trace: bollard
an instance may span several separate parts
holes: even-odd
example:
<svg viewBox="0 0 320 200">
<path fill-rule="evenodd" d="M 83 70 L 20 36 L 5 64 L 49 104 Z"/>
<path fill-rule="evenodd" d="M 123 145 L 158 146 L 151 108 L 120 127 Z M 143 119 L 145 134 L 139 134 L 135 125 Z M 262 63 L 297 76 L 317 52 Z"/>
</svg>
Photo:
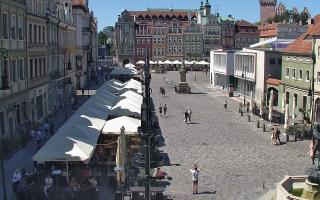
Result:
<svg viewBox="0 0 320 200">
<path fill-rule="evenodd" d="M 263 127 L 263 132 L 266 132 L 266 126 L 264 122 Z"/>
<path fill-rule="evenodd" d="M 260 123 L 261 122 L 257 121 L 257 128 L 260 128 Z"/>
<path fill-rule="evenodd" d="M 248 119 L 248 122 L 250 122 L 250 115 L 247 115 Z"/>
</svg>

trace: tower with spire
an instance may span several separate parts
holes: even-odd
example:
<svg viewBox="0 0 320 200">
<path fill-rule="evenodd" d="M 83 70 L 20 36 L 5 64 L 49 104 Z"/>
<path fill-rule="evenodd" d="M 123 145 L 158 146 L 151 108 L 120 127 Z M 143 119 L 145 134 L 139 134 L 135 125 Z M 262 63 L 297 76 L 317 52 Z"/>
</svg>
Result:
<svg viewBox="0 0 320 200">
<path fill-rule="evenodd" d="M 204 8 L 204 16 L 207 16 L 211 14 L 211 6 L 209 2 L 209 0 L 206 0 L 206 2 Z"/>
<path fill-rule="evenodd" d="M 266 23 L 268 19 L 269 18 L 274 17 L 276 14 L 276 9 L 275 9 L 277 4 L 277 0 L 259 0 L 260 6 L 260 22 L 262 23 Z"/>
</svg>

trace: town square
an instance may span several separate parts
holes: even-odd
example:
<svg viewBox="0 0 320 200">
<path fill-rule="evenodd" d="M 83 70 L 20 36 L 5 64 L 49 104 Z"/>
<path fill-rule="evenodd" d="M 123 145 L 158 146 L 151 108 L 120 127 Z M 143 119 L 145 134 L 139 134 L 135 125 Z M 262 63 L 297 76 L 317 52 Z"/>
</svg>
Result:
<svg viewBox="0 0 320 200">
<path fill-rule="evenodd" d="M 201 0 L 195 1 L 161 0 L 103 2 L 95 0 L 0 0 L 0 199 L 9 200 L 234 200 L 320 200 L 320 67 L 320 11 L 315 0 L 306 1 L 245 0 L 249 2 L 225 0 Z"/>
</svg>

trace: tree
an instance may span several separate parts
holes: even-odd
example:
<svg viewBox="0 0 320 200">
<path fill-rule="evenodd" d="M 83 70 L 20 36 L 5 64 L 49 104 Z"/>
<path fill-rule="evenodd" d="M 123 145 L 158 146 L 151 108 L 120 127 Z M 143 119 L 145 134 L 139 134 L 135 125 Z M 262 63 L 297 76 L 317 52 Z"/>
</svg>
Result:
<svg viewBox="0 0 320 200">
<path fill-rule="evenodd" d="M 102 46 L 107 44 L 108 37 L 107 34 L 102 31 L 101 30 L 98 34 L 98 38 L 99 46 Z"/>
</svg>

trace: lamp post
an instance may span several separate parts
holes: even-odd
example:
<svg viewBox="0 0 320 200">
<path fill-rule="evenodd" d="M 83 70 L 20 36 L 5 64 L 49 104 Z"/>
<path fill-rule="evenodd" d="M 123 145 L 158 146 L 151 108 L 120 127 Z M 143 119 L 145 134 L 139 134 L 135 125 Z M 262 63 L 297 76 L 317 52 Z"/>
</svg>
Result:
<svg viewBox="0 0 320 200">
<path fill-rule="evenodd" d="M 63 91 L 64 95 L 64 105 L 65 105 L 64 109 L 65 113 L 64 112 L 65 118 L 66 121 L 68 117 L 67 105 L 67 101 L 66 88 L 66 70 L 72 70 L 71 66 L 70 51 L 71 50 L 66 50 L 69 52 L 69 56 L 67 64 L 65 61 L 64 72 L 63 87 L 64 93 Z M 66 62 L 66 59 L 65 60 Z M 68 83 L 69 85 L 69 82 Z"/>
<path fill-rule="evenodd" d="M 244 105 L 243 105 L 245 108 L 246 104 L 246 86 L 247 88 L 246 84 L 247 80 L 246 82 L 246 66 L 243 66 L 242 77 L 243 79 L 244 77 Z"/>
<path fill-rule="evenodd" d="M 6 187 L 5 176 L 3 160 L 3 143 L 2 138 L 4 133 L 1 132 L 1 128 L 0 131 L 0 157 L 1 175 L 2 179 L 3 195 L 3 199 L 6 200 L 7 200 L 7 194 Z M 7 66 L 4 66 L 4 68 L 2 78 L 2 83 L 1 90 L 5 90 L 9 89 L 8 76 Z M 7 59 L 8 55 L 8 50 L 4 48 L 1 48 L 1 56 L 3 60 L 3 61 Z"/>
<path fill-rule="evenodd" d="M 150 135 L 151 137 L 150 130 L 150 124 L 151 120 L 150 111 L 150 82 L 151 76 L 149 70 L 150 65 L 149 62 L 149 58 L 147 54 L 145 62 L 145 97 L 144 97 L 146 105 L 146 109 L 143 109 L 143 113 L 140 114 L 145 117 L 145 121 L 146 121 L 143 135 L 145 141 L 144 145 L 145 155 L 145 200 L 150 200 Z"/>
</svg>

